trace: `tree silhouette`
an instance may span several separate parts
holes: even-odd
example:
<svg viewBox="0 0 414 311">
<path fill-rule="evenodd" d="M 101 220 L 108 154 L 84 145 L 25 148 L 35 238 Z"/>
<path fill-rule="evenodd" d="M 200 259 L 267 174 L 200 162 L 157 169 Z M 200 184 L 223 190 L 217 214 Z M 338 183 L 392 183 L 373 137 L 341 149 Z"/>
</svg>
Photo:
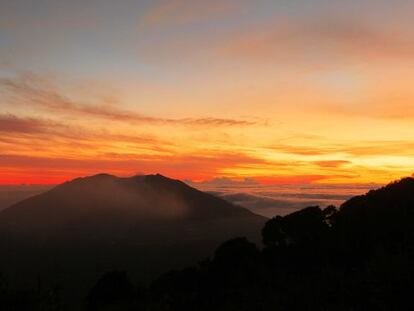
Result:
<svg viewBox="0 0 414 311">
<path fill-rule="evenodd" d="M 105 274 L 101 278 L 91 290 L 88 295 L 87 300 L 87 308 L 92 311 L 105 310 L 110 310 L 114 308 L 121 310 L 128 310 L 134 308 L 135 291 L 134 287 L 128 278 L 126 272 L 122 271 L 113 271 Z"/>
<path fill-rule="evenodd" d="M 311 206 L 283 217 L 277 216 L 268 221 L 263 228 L 262 235 L 263 244 L 269 247 L 281 247 L 296 244 L 300 244 L 311 243 L 321 239 L 326 232 L 328 226 L 325 215 L 331 216 L 333 212 L 333 207 L 329 207 L 327 211 L 323 211 L 317 206 Z"/>
</svg>

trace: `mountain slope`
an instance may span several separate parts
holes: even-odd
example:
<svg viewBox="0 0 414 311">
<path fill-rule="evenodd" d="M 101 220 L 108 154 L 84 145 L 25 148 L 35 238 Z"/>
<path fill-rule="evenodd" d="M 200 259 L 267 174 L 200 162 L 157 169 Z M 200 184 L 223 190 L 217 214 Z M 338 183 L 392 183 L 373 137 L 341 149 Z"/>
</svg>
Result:
<svg viewBox="0 0 414 311">
<path fill-rule="evenodd" d="M 206 223 L 235 222 L 228 227 L 221 228 L 230 232 L 234 230 L 232 234 L 245 234 L 249 235 L 261 225 L 265 219 L 239 207 L 213 196 L 194 189 L 179 181 L 170 179 L 160 175 L 137 176 L 130 178 L 120 178 L 105 174 L 101 174 L 90 177 L 80 178 L 63 184 L 47 192 L 25 200 L 7 209 L 0 214 L 0 228 L 6 228 L 10 234 L 48 239 L 64 236 L 74 239 L 82 235 L 84 241 L 97 236 L 116 236 L 128 234 L 130 238 L 140 238 L 131 236 L 131 230 L 138 226 L 141 228 L 156 225 L 183 227 Z M 211 232 L 205 232 L 205 238 L 215 234 L 218 228 L 212 228 Z M 195 233 L 203 235 L 201 231 L 194 227 Z M 88 235 L 84 235 L 86 231 L 90 231 Z"/>
<path fill-rule="evenodd" d="M 136 176 L 127 179 L 105 174 L 88 177 L 76 179 L 58 186 L 42 194 L 23 200 L 0 213 L 0 247 L 4 252 L 0 259 L 0 267 L 9 272 L 16 281 L 27 282 L 40 278 L 50 283 L 65 283 L 72 290 L 80 284 L 86 287 L 102 273 L 109 270 L 122 269 L 129 270 L 136 279 L 147 280 L 168 269 L 181 267 L 209 256 L 221 242 L 236 236 L 245 236 L 254 241 L 260 241 L 260 231 L 266 219 L 238 206 L 231 204 L 224 200 L 190 187 L 182 182 L 159 175 Z"/>
</svg>

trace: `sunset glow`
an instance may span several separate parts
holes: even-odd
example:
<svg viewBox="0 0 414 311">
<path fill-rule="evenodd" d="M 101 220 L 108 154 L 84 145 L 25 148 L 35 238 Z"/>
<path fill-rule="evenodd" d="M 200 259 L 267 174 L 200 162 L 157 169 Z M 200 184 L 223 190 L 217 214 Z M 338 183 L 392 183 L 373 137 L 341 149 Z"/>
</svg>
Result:
<svg viewBox="0 0 414 311">
<path fill-rule="evenodd" d="M 384 183 L 414 173 L 414 23 L 412 17 L 414 2 L 399 0 L 391 2 L 370 0 L 358 1 L 295 1 L 215 1 L 127 1 L 104 1 L 67 1 L 63 2 L 43 1 L 28 11 L 26 0 L 0 4 L 0 184 L 55 184 L 75 177 L 104 172 L 124 176 L 145 173 L 159 173 L 175 178 L 200 181 L 223 177 L 239 180 L 251 178 L 263 183 Z"/>
</svg>

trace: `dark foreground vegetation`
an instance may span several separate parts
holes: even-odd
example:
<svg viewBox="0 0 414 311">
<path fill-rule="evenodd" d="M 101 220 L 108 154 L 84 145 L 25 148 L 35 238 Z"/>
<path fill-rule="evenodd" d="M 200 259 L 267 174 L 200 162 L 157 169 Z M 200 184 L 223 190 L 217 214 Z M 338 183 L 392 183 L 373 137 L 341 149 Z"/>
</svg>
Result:
<svg viewBox="0 0 414 311">
<path fill-rule="evenodd" d="M 128 278 L 127 272 L 113 271 L 103 275 L 85 297 L 84 310 L 152 310 L 156 311 L 217 310 L 412 310 L 414 306 L 412 295 L 414 291 L 414 178 L 407 178 L 350 200 L 337 209 L 332 206 L 322 209 L 316 206 L 307 208 L 283 217 L 277 216 L 266 223 L 262 231 L 263 248 L 241 237 L 227 241 L 217 248 L 213 257 L 203 261 L 194 266 L 164 274 L 147 286 L 134 285 Z M 40 284 L 36 290 L 22 292 L 12 291 L 3 280 L 0 284 L 1 310 L 64 310 L 64 306 L 59 302 L 59 288 L 44 289 Z"/>
</svg>

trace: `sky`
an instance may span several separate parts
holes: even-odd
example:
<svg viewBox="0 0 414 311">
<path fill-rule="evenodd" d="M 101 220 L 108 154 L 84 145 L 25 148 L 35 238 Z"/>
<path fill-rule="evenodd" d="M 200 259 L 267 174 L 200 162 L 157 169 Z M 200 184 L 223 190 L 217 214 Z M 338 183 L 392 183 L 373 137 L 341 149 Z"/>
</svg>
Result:
<svg viewBox="0 0 414 311">
<path fill-rule="evenodd" d="M 156 173 L 197 182 L 227 178 L 233 180 L 251 179 L 262 184 L 355 184 L 388 182 L 414 173 L 414 44 L 414 0 L 362 0 L 358 1 L 318 0 L 176 0 L 144 1 L 74 0 L 70 1 L 40 0 L 5 0 L 0 2 L 0 184 L 55 184 L 75 177 L 105 172 L 122 176 Z"/>
</svg>

